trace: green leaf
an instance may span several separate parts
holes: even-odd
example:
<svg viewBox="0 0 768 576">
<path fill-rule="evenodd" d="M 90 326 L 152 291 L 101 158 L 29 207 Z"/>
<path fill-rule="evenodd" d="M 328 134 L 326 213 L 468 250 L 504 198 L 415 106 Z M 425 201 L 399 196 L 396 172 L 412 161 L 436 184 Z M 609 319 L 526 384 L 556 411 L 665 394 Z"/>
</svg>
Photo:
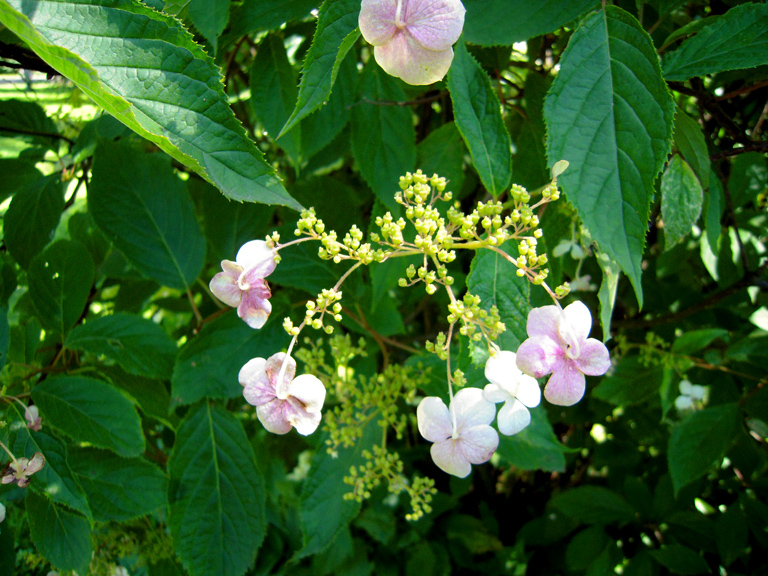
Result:
<svg viewBox="0 0 768 576">
<path fill-rule="evenodd" d="M 427 176 L 437 173 L 440 177 L 445 177 L 448 182 L 447 190 L 453 191 L 454 195 L 460 191 L 464 180 L 464 171 L 463 166 L 466 149 L 460 134 L 454 122 L 448 122 L 432 132 L 417 145 L 418 165 Z"/>
<path fill-rule="evenodd" d="M 756 202 L 758 194 L 765 191 L 768 186 L 768 162 L 765 155 L 758 152 L 750 152 L 736 156 L 732 163 L 727 183 L 732 196 L 734 208 L 738 208 L 750 202 Z"/>
<path fill-rule="evenodd" d="M 197 29 L 208 41 L 211 46 L 213 55 L 216 55 L 218 48 L 218 38 L 224 30 L 229 20 L 230 12 L 230 0 L 189 0 L 189 18 Z"/>
<path fill-rule="evenodd" d="M 155 419 L 172 429 L 175 430 L 178 419 L 173 416 L 169 417 L 170 405 L 170 395 L 163 382 L 131 375 L 116 366 L 101 366 L 100 371 L 110 382 L 128 394 L 135 402 L 145 415 Z"/>
<path fill-rule="evenodd" d="M 605 253 L 597 252 L 596 258 L 602 272 L 602 279 L 598 294 L 598 298 L 600 306 L 600 322 L 603 334 L 603 342 L 607 342 L 611 337 L 610 327 L 620 276 L 620 266 L 615 262 Z"/>
<path fill-rule="evenodd" d="M 95 276 L 95 268 L 91 257 L 86 248 L 77 241 L 59 240 L 48 247 L 33 260 L 29 269 L 29 294 L 40 319 L 44 326 L 52 330 L 63 339 L 65 335 L 81 316 L 87 303 Z"/>
<path fill-rule="evenodd" d="M 603 378 L 600 383 L 592 392 L 592 396 L 617 406 L 629 406 L 643 404 L 658 394 L 663 378 L 663 369 L 659 366 L 646 367 L 635 357 L 622 359 L 612 374 Z"/>
<path fill-rule="evenodd" d="M 5 245 L 10 253 L 23 269 L 27 269 L 35 256 L 49 243 L 54 231 L 58 225 L 64 206 L 64 196 L 61 182 L 58 177 L 52 176 L 47 178 L 37 180 L 17 191 L 12 199 L 3 220 Z"/>
<path fill-rule="evenodd" d="M 154 322 L 138 316 L 125 314 L 115 314 L 91 319 L 86 323 L 75 328 L 66 339 L 65 346 L 70 349 L 88 352 L 98 356 L 102 355 L 118 364 L 129 373 L 150 378 L 166 379 L 171 376 L 177 351 L 176 343 Z"/>
<path fill-rule="evenodd" d="M 533 190 L 548 183 L 551 179 L 551 173 L 547 166 L 546 149 L 546 128 L 543 116 L 543 105 L 546 94 L 551 85 L 551 78 L 538 74 L 528 74 L 524 83 L 525 109 L 514 108 L 509 111 L 506 121 L 515 150 L 512 159 L 512 181 L 528 189 Z"/>
<path fill-rule="evenodd" d="M 192 404 L 204 398 L 228 399 L 242 396 L 242 388 L 238 380 L 238 373 L 245 364 L 255 356 L 269 357 L 271 349 L 277 351 L 285 339 L 285 334 L 279 321 L 271 320 L 261 330 L 254 330 L 238 317 L 236 312 L 232 311 L 205 325 L 198 336 L 191 340 L 181 349 L 173 370 L 171 394 L 171 407 Z"/>
<path fill-rule="evenodd" d="M 585 570 L 596 561 L 608 544 L 612 542 L 602 526 L 596 525 L 584 529 L 574 536 L 568 544 L 566 551 L 566 564 L 571 571 L 576 571 Z"/>
<path fill-rule="evenodd" d="M 511 175 L 511 141 L 502 117 L 500 103 L 488 76 L 479 64 L 467 51 L 465 44 L 460 41 L 455 47 L 454 59 L 449 72 L 447 82 L 453 105 L 456 125 L 468 148 L 474 165 L 484 186 L 494 197 L 498 197 L 506 188 L 509 183 Z"/>
<path fill-rule="evenodd" d="M 547 150 L 550 164 L 563 159 L 570 162 L 569 168 L 558 180 L 601 250 L 619 264 L 632 283 L 639 303 L 642 307 L 641 263 L 654 181 L 663 166 L 671 144 L 674 103 L 661 76 L 658 59 L 650 38 L 631 15 L 616 7 L 608 6 L 586 18 L 572 36 L 560 62 L 561 67 L 545 102 L 545 117 L 548 128 Z"/>
<path fill-rule="evenodd" d="M 39 553 L 48 560 L 57 569 L 61 571 L 75 570 L 80 574 L 87 574 L 92 552 L 89 522 L 79 514 L 73 513 L 29 489 L 26 496 L 26 507 L 31 539 Z"/>
<path fill-rule="evenodd" d="M 512 436 L 500 435 L 500 441 L 497 453 L 504 461 L 520 470 L 540 470 L 552 472 L 564 472 L 566 464 L 564 454 L 568 450 L 556 437 L 547 416 L 546 411 L 542 408 L 531 409 L 531 424 L 519 433 Z"/>
<path fill-rule="evenodd" d="M 742 416 L 737 404 L 724 404 L 695 412 L 682 421 L 672 432 L 669 442 L 668 453 L 669 467 L 675 493 L 679 493 L 682 487 L 706 474 L 716 465 L 720 463 L 728 450 L 737 439 L 742 423 Z"/>
<path fill-rule="evenodd" d="M 715 534 L 716 544 L 724 565 L 728 567 L 742 554 L 747 553 L 749 542 L 749 533 L 746 518 L 740 507 L 738 502 L 733 502 L 717 519 Z"/>
<path fill-rule="evenodd" d="M 88 208 L 95 222 L 102 231 L 121 251 L 134 267 L 144 275 L 172 288 L 186 289 L 198 276 L 204 263 L 205 241 L 194 213 L 194 208 L 183 182 L 176 176 L 171 166 L 170 158 L 163 154 L 143 154 L 124 144 L 104 143 L 97 149 L 91 184 L 88 195 Z"/>
<path fill-rule="evenodd" d="M 42 106 L 35 102 L 24 101 L 9 99 L 0 100 L 0 134 L 5 133 L 11 137 L 29 141 L 33 146 L 38 147 L 42 150 L 40 156 L 46 149 L 55 149 L 58 144 L 58 130 L 55 124 L 48 116 Z"/>
<path fill-rule="evenodd" d="M 636 514 L 634 509 L 624 498 L 614 491 L 599 486 L 585 485 L 562 492 L 554 496 L 550 502 L 552 506 L 568 516 L 587 524 L 605 524 L 618 523 L 623 524 L 635 520 Z"/>
<path fill-rule="evenodd" d="M 483 46 L 508 45 L 557 30 L 598 3 L 594 0 L 542 0 L 535 2 L 527 0 L 463 0 L 467 10 L 464 31 L 466 42 Z"/>
<path fill-rule="evenodd" d="M 674 139 L 675 147 L 679 150 L 683 157 L 695 172 L 703 188 L 708 188 L 711 165 L 709 154 L 703 132 L 698 122 L 686 114 L 679 106 L 675 113 L 675 124 Z"/>
<path fill-rule="evenodd" d="M 43 468 L 31 477 L 30 487 L 44 495 L 56 503 L 64 505 L 86 516 L 91 519 L 91 511 L 85 494 L 73 475 L 67 461 L 67 449 L 61 442 L 45 433 L 31 430 L 26 425 L 23 412 L 19 408 L 17 404 L 12 407 L 14 413 L 16 438 L 13 444 L 13 449 L 17 456 L 32 457 L 35 452 L 42 452 L 45 458 L 45 464 Z"/>
<path fill-rule="evenodd" d="M 89 448 L 70 450 L 68 461 L 87 496 L 94 513 L 94 519 L 98 521 L 124 521 L 154 512 L 167 506 L 168 479 L 160 468 L 140 458 L 123 458 L 110 452 Z"/>
<path fill-rule="evenodd" d="M 691 168 L 679 155 L 674 155 L 662 176 L 661 183 L 661 190 L 662 196 L 661 207 L 665 236 L 665 250 L 669 250 L 689 234 L 693 225 L 698 220 L 703 204 L 703 190 L 699 181 Z"/>
<path fill-rule="evenodd" d="M 398 80 L 382 71 L 372 58 L 363 70 L 359 85 L 362 101 L 352 109 L 351 143 L 354 158 L 364 179 L 373 190 L 378 198 L 388 210 L 396 211 L 400 208 L 393 198 L 401 175 L 413 170 L 416 159 L 415 134 L 412 113 L 409 107 L 395 106 L 390 103 L 406 101 L 406 97 Z"/>
<path fill-rule="evenodd" d="M 516 267 L 499 254 L 490 250 L 482 250 L 477 252 L 472 262 L 467 281 L 467 288 L 473 294 L 481 298 L 481 307 L 488 311 L 493 304 L 497 307 L 502 321 L 506 326 L 506 331 L 502 333 L 496 343 L 504 350 L 515 351 L 527 337 L 526 324 L 531 307 L 529 298 L 530 288 L 526 279 L 518 277 L 515 272 Z"/>
<path fill-rule="evenodd" d="M 283 40 L 279 35 L 273 33 L 266 36 L 259 45 L 258 51 L 250 71 L 251 104 L 257 117 L 270 137 L 286 152 L 294 167 L 298 167 L 301 159 L 301 127 L 297 126 L 286 132 L 281 130 L 292 110 L 298 95 L 296 75 L 288 59 Z"/>
<path fill-rule="evenodd" d="M 234 416 L 221 407 L 204 403 L 190 411 L 178 429 L 174 449 L 168 464 L 171 481 L 169 491 L 170 513 L 169 523 L 177 554 L 191 576 L 241 576 L 253 565 L 257 551 L 265 535 L 265 497 L 264 480 L 255 463 L 254 454 L 240 423 Z"/>
<path fill-rule="evenodd" d="M 10 327 L 8 321 L 8 311 L 7 307 L 3 305 L 4 306 L 0 306 L 0 372 L 5 367 L 8 355 L 8 352 L 10 344 Z"/>
<path fill-rule="evenodd" d="M 28 159 L 8 158 L 0 158 L 0 174 L 4 175 L 3 187 L 0 191 L 0 203 L 28 185 L 33 181 L 42 179 L 42 175 L 36 167 L 34 163 Z"/>
<path fill-rule="evenodd" d="M 317 27 L 313 40 L 302 67 L 302 74 L 296 106 L 279 135 L 285 134 L 302 119 L 316 110 L 326 102 L 331 92 L 341 63 L 349 50 L 357 40 L 360 34 L 357 26 L 360 7 L 360 0 L 325 0 L 319 11 Z"/>
<path fill-rule="evenodd" d="M 333 287 L 343 272 L 338 272 L 339 268 L 345 271 L 348 265 L 338 266 L 318 258 L 317 246 L 311 246 L 307 243 L 302 243 L 291 248 L 290 258 L 284 258 L 276 269 L 269 277 L 269 281 L 284 286 L 289 286 L 304 290 L 316 296 L 322 289 Z"/>
<path fill-rule="evenodd" d="M 665 567 L 671 572 L 675 574 L 688 575 L 706 574 L 710 573 L 709 567 L 702 557 L 689 547 L 678 544 L 673 544 L 669 545 L 664 545 L 659 549 L 649 551 L 651 555 L 659 564 Z"/>
<path fill-rule="evenodd" d="M 727 337 L 729 333 L 727 330 L 718 328 L 711 328 L 709 329 L 689 330 L 674 340 L 672 351 L 678 354 L 690 355 L 700 351 L 708 346 L 718 338 L 723 338 Z"/>
<path fill-rule="evenodd" d="M 100 106 L 127 126 L 214 184 L 230 199 L 284 205 L 297 209 L 301 208 L 286 192 L 254 143 L 248 139 L 243 128 L 228 105 L 219 68 L 175 18 L 136 2 L 100 0 L 87 4 L 65 0 L 6 0 L 0 3 L 0 21 L 30 46 L 43 60 L 72 81 Z"/>
<path fill-rule="evenodd" d="M 321 552 L 331 543 L 340 531 L 347 527 L 359 512 L 361 505 L 356 501 L 343 499 L 343 495 L 351 491 L 351 487 L 342 481 L 352 466 L 356 467 L 365 462 L 362 454 L 363 450 L 369 450 L 380 434 L 380 428 L 374 423 L 366 426 L 361 437 L 354 446 L 348 449 L 340 448 L 337 454 L 327 454 L 324 441 L 319 443 L 320 448 L 313 455 L 311 465 L 302 491 L 299 514 L 303 535 L 303 548 L 294 556 L 296 560 Z"/>
<path fill-rule="evenodd" d="M 57 376 L 46 379 L 32 390 L 32 398 L 41 411 L 43 420 L 79 442 L 87 442 L 95 446 L 109 449 L 124 457 L 138 456 L 145 450 L 145 442 L 138 413 L 132 403 L 113 387 L 105 382 L 81 376 Z"/>
<path fill-rule="evenodd" d="M 695 36 L 684 41 L 679 48 L 664 57 L 664 75 L 668 81 L 683 81 L 695 76 L 701 76 L 729 70 L 747 69 L 768 63 L 768 5 L 764 3 L 747 3 L 732 8 L 714 22 L 700 30 Z"/>
</svg>

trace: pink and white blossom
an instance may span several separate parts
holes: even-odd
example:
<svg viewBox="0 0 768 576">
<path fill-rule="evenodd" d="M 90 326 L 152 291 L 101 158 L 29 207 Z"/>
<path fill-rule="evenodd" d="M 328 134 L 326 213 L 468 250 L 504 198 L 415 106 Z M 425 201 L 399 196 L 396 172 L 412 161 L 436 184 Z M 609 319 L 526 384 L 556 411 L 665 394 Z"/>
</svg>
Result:
<svg viewBox="0 0 768 576">
<path fill-rule="evenodd" d="M 531 422 L 531 415 L 528 409 L 539 405 L 541 397 L 539 385 L 533 377 L 523 374 L 517 367 L 515 353 L 508 351 L 500 351 L 488 358 L 485 368 L 485 376 L 490 382 L 484 389 L 484 399 L 494 403 L 505 402 L 497 416 L 498 429 L 501 433 L 507 435 L 514 435 L 526 428 Z"/>
<path fill-rule="evenodd" d="M 23 488 L 29 485 L 30 481 L 30 476 L 42 469 L 45 464 L 45 458 L 41 452 L 36 452 L 31 459 L 24 457 L 14 459 L 9 464 L 4 474 L 0 480 L 2 484 L 16 483 L 18 487 Z"/>
<path fill-rule="evenodd" d="M 420 433 L 427 440 L 434 443 L 430 450 L 432 458 L 436 465 L 444 471 L 461 478 L 467 477 L 471 471 L 471 464 L 480 464 L 488 461 L 498 447 L 499 440 L 498 433 L 490 425 L 496 414 L 495 405 L 484 398 L 482 389 L 476 388 L 466 388 L 459 391 L 454 397 L 448 408 L 439 397 L 426 397 L 420 403 L 417 409 L 417 420 Z"/>
<path fill-rule="evenodd" d="M 27 423 L 27 428 L 32 430 L 37 431 L 41 430 L 42 424 L 42 420 L 39 414 L 39 409 L 35 405 L 25 406 L 25 411 L 24 416 Z"/>
<path fill-rule="evenodd" d="M 374 56 L 377 62 L 387 73 L 413 85 L 428 85 L 442 79 L 450 67 L 453 57 L 452 45 L 456 43 L 463 29 L 465 9 L 460 0 L 362 0 L 359 22 L 360 30 L 365 40 L 374 46 Z"/>
<path fill-rule="evenodd" d="M 243 395 L 248 403 L 255 406 L 258 419 L 268 431 L 278 434 L 287 434 L 294 426 L 299 434 L 308 435 L 316 431 L 321 419 L 321 413 L 326 393 L 325 387 L 318 378 L 310 374 L 305 374 L 294 378 L 296 367 L 295 360 L 283 353 L 276 353 L 268 359 L 254 358 L 244 365 L 239 374 L 239 381 L 244 387 Z M 281 376 L 284 361 L 285 367 Z"/>
<path fill-rule="evenodd" d="M 583 397 L 585 390 L 585 375 L 596 376 L 604 374 L 611 365 L 608 350 L 602 342 L 588 337 L 592 323 L 591 315 L 587 307 L 581 302 L 577 301 L 562 309 L 558 306 L 551 305 L 533 309 L 528 315 L 527 326 L 528 339 L 522 343 L 517 352 L 516 364 L 523 372 L 537 378 L 551 374 L 544 390 L 544 397 L 554 405 L 571 406 Z"/>
<path fill-rule="evenodd" d="M 238 251 L 235 262 L 224 259 L 221 263 L 223 271 L 215 275 L 209 285 L 212 293 L 224 303 L 237 309 L 238 316 L 251 327 L 257 329 L 264 325 L 271 311 L 271 305 L 268 299 L 272 295 L 265 279 L 276 269 L 275 250 L 264 241 L 256 240 L 246 243 Z"/>
</svg>

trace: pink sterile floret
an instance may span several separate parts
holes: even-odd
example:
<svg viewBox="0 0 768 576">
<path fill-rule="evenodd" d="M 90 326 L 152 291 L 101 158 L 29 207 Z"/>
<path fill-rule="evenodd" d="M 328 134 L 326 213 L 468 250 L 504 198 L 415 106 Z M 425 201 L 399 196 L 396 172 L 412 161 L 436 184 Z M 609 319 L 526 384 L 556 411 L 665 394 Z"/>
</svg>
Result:
<svg viewBox="0 0 768 576">
<path fill-rule="evenodd" d="M 38 408 L 34 404 L 29 406 L 25 407 L 25 412 L 24 416 L 27 422 L 27 428 L 37 431 L 41 430 L 42 426 L 42 420 L 39 414 Z"/>
<path fill-rule="evenodd" d="M 604 374 L 611 365 L 608 350 L 602 342 L 588 337 L 592 323 L 591 315 L 587 307 L 581 302 L 577 301 L 562 309 L 558 306 L 545 306 L 531 310 L 527 322 L 527 330 L 529 337 L 518 349 L 516 363 L 523 372 L 537 378 L 552 373 L 544 389 L 544 397 L 553 404 L 565 406 L 573 405 L 583 397 L 585 390 L 585 375 L 596 376 Z"/>
<path fill-rule="evenodd" d="M 531 423 L 531 415 L 528 409 L 539 405 L 541 396 L 539 385 L 533 377 L 523 374 L 516 366 L 516 354 L 509 351 L 499 351 L 489 358 L 485 367 L 485 376 L 490 382 L 484 389 L 484 399 L 496 403 L 504 402 L 503 406 L 499 412 L 497 418 L 498 429 L 502 434 L 509 435 L 517 434 Z"/>
<path fill-rule="evenodd" d="M 374 56 L 377 62 L 387 73 L 413 85 L 427 85 L 442 79 L 450 67 L 453 57 L 452 45 L 457 41 L 463 29 L 465 10 L 460 0 L 363 0 L 359 18 L 359 26 L 364 39 L 374 46 Z"/>
<path fill-rule="evenodd" d="M 265 241 L 256 240 L 245 243 L 238 251 L 235 262 L 224 259 L 221 263 L 223 271 L 215 275 L 209 285 L 212 292 L 219 300 L 232 307 L 237 307 L 238 316 L 253 328 L 261 328 L 265 323 L 271 311 L 271 305 L 268 299 L 271 295 L 270 289 L 264 279 L 272 273 L 276 267 L 275 252 Z"/>
<path fill-rule="evenodd" d="M 454 397 L 448 408 L 439 397 L 426 397 L 420 403 L 417 409 L 417 416 L 419 431 L 426 440 L 434 443 L 431 448 L 431 456 L 436 465 L 444 471 L 461 478 L 468 476 L 471 471 L 471 464 L 480 464 L 488 461 L 498 447 L 499 440 L 498 433 L 490 425 L 494 418 L 496 412 L 494 404 L 484 399 L 482 390 L 478 388 L 466 388 L 459 391 Z"/>
<path fill-rule="evenodd" d="M 255 406 L 259 420 L 268 431 L 278 434 L 286 434 L 294 426 L 299 434 L 308 435 L 316 431 L 321 419 L 321 412 L 326 393 L 325 387 L 317 377 L 307 374 L 294 378 L 296 367 L 295 359 L 278 352 L 268 359 L 254 358 L 244 365 L 239 374 L 239 381 L 244 387 L 243 395 L 248 403 Z M 284 361 L 286 365 L 281 378 L 280 372 Z"/>
<path fill-rule="evenodd" d="M 2 484 L 16 483 L 18 487 L 23 488 L 29 485 L 31 476 L 42 469 L 45 464 L 45 458 L 41 452 L 35 452 L 31 459 L 24 457 L 15 459 L 9 464 L 5 473 L 0 480 Z"/>
</svg>

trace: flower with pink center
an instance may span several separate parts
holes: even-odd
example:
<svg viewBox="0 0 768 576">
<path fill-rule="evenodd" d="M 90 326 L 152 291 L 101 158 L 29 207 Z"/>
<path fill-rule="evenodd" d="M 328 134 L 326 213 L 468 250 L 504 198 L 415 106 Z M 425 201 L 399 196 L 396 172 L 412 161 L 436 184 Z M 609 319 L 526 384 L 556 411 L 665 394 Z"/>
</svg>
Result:
<svg viewBox="0 0 768 576">
<path fill-rule="evenodd" d="M 39 414 L 39 409 L 35 405 L 25 406 L 25 411 L 24 416 L 27 422 L 27 428 L 32 430 L 37 431 L 41 430 L 42 424 L 42 420 Z"/>
<path fill-rule="evenodd" d="M 224 303 L 237 309 L 238 316 L 251 327 L 257 329 L 264 325 L 271 311 L 271 305 L 268 298 L 272 295 L 265 279 L 276 268 L 275 251 L 265 241 L 255 240 L 246 243 L 238 251 L 235 262 L 224 259 L 221 263 L 223 271 L 215 275 L 209 285 L 212 293 Z"/>
<path fill-rule="evenodd" d="M 528 339 L 522 343 L 517 352 L 516 364 L 523 372 L 537 378 L 552 373 L 544 389 L 544 397 L 554 405 L 571 406 L 583 397 L 585 390 L 585 375 L 596 376 L 604 374 L 610 366 L 609 352 L 603 343 L 593 338 L 588 338 L 592 323 L 591 315 L 587 307 L 579 300 L 562 309 L 553 305 L 532 309 L 528 316 L 527 325 Z"/>
<path fill-rule="evenodd" d="M 533 377 L 523 374 L 516 366 L 516 354 L 509 351 L 499 351 L 489 358 L 485 367 L 485 376 L 490 382 L 484 389 L 484 399 L 494 403 L 505 402 L 497 416 L 497 423 L 499 431 L 505 435 L 514 435 L 526 428 L 531 422 L 531 415 L 528 409 L 539 405 L 541 396 L 539 385 Z"/>
<path fill-rule="evenodd" d="M 430 450 L 432 458 L 436 465 L 447 473 L 463 478 L 470 474 L 472 464 L 480 464 L 488 461 L 498 447 L 499 440 L 498 433 L 490 425 L 496 414 L 495 405 L 484 398 L 482 390 L 478 388 L 466 388 L 459 391 L 447 407 L 439 397 L 426 397 L 420 403 L 417 409 L 418 428 L 422 436 L 433 444 Z"/>
<path fill-rule="evenodd" d="M 254 358 L 244 365 L 239 374 L 239 381 L 244 387 L 243 395 L 248 403 L 255 406 L 259 420 L 268 431 L 278 434 L 287 434 L 294 426 L 299 434 L 308 435 L 316 431 L 321 419 L 321 412 L 326 393 L 325 387 L 318 378 L 310 374 L 305 374 L 294 378 L 296 367 L 295 360 L 283 353 L 276 353 L 268 359 Z"/>
<path fill-rule="evenodd" d="M 20 489 L 29 485 L 30 481 L 29 477 L 42 469 L 45 464 L 45 459 L 42 453 L 36 452 L 31 459 L 23 457 L 19 458 L 14 458 L 9 464 L 0 482 L 3 484 L 16 483 Z"/>
<path fill-rule="evenodd" d="M 413 85 L 428 85 L 442 79 L 450 67 L 453 57 L 452 45 L 460 38 L 464 23 L 465 9 L 460 0 L 362 0 L 359 22 L 360 30 L 365 40 L 374 46 L 374 56 L 377 62 L 387 73 Z"/>
</svg>

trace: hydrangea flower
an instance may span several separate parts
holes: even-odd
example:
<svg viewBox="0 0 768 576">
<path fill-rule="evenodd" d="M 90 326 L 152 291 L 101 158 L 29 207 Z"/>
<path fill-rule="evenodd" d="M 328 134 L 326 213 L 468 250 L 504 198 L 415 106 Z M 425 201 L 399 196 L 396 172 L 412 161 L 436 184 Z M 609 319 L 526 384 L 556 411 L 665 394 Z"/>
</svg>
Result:
<svg viewBox="0 0 768 576">
<path fill-rule="evenodd" d="M 471 471 L 471 464 L 480 464 L 488 461 L 498 447 L 499 440 L 498 433 L 490 425 L 496 414 L 495 405 L 484 398 L 482 389 L 476 388 L 466 388 L 459 391 L 454 397 L 448 408 L 439 397 L 426 397 L 420 403 L 417 409 L 417 416 L 419 431 L 424 438 L 433 443 L 430 451 L 434 463 L 444 471 L 461 478 L 467 477 Z"/>
<path fill-rule="evenodd" d="M 387 73 L 413 85 L 428 85 L 442 79 L 450 67 L 453 57 L 452 45 L 457 41 L 463 29 L 465 9 L 460 0 L 362 0 L 359 22 L 361 32 L 366 41 L 374 46 L 374 56 L 377 62 Z"/>
<path fill-rule="evenodd" d="M 554 405 L 571 406 L 583 397 L 585 390 L 585 375 L 596 376 L 604 374 L 611 365 L 608 350 L 602 342 L 588 337 L 592 323 L 591 315 L 587 307 L 581 302 L 577 301 L 562 309 L 558 306 L 551 305 L 533 309 L 528 315 L 527 324 L 528 339 L 522 343 L 517 352 L 517 366 L 525 373 L 537 378 L 552 373 L 544 389 L 544 397 Z"/>
<path fill-rule="evenodd" d="M 45 459 L 42 453 L 36 452 L 31 459 L 23 457 L 12 460 L 9 464 L 5 473 L 0 481 L 3 484 L 15 483 L 21 488 L 28 486 L 30 481 L 29 477 L 43 468 L 45 463 Z"/>
<path fill-rule="evenodd" d="M 676 408 L 680 412 L 692 411 L 702 408 L 707 402 L 708 391 L 706 387 L 700 385 L 696 385 L 687 380 L 682 380 L 679 385 L 680 396 L 676 398 L 674 403 Z"/>
<path fill-rule="evenodd" d="M 325 387 L 315 375 L 305 374 L 294 378 L 296 367 L 295 360 L 283 353 L 276 353 L 268 359 L 254 358 L 244 365 L 239 374 L 239 381 L 244 387 L 243 395 L 248 403 L 255 406 L 258 419 L 268 431 L 278 434 L 287 434 L 294 426 L 299 434 L 308 435 L 316 431 L 321 419 L 321 411 L 326 393 Z M 286 365 L 281 379 L 280 374 L 284 361 Z"/>
<path fill-rule="evenodd" d="M 275 252 L 265 241 L 255 240 L 246 243 L 238 251 L 235 262 L 224 259 L 221 263 L 223 271 L 215 275 L 209 285 L 212 293 L 224 303 L 237 309 L 238 316 L 251 327 L 257 329 L 264 325 L 271 311 L 271 305 L 268 299 L 271 295 L 270 289 L 264 279 L 272 273 L 276 267 Z"/>
<path fill-rule="evenodd" d="M 502 434 L 509 435 L 517 434 L 531 423 L 531 415 L 528 409 L 539 405 L 541 397 L 541 392 L 537 382 L 533 377 L 523 374 L 516 366 L 516 354 L 509 351 L 500 351 L 490 357 L 485 365 L 485 376 L 490 382 L 484 389 L 484 398 L 490 402 L 497 403 L 504 402 L 503 406 L 499 412 L 497 418 L 498 429 Z"/>
<path fill-rule="evenodd" d="M 41 430 L 42 424 L 42 420 L 39 414 L 39 411 L 36 405 L 32 405 L 30 406 L 26 406 L 24 416 L 27 422 L 27 428 L 32 430 L 37 431 Z"/>
</svg>

